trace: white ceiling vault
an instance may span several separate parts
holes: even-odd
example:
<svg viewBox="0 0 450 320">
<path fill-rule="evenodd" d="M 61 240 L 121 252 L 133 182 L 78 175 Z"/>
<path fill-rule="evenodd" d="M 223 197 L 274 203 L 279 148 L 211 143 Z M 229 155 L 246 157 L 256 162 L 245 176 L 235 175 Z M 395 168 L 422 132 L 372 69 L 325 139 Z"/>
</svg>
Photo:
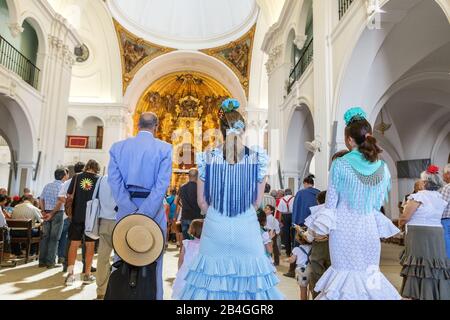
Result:
<svg viewBox="0 0 450 320">
<path fill-rule="evenodd" d="M 190 50 L 204 49 L 223 45 L 237 39 L 246 33 L 257 21 L 259 10 L 256 0 L 132 0 L 106 0 L 114 18 L 131 32 L 151 42 L 164 46 Z"/>
</svg>

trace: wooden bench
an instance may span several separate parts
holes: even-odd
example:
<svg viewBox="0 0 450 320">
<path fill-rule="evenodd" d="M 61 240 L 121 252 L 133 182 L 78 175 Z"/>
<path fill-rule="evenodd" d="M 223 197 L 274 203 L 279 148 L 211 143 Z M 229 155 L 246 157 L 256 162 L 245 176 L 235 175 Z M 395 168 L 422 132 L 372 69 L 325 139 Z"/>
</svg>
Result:
<svg viewBox="0 0 450 320">
<path fill-rule="evenodd" d="M 33 221 L 31 219 L 23 220 L 7 219 L 7 224 L 11 231 L 26 231 L 26 236 L 22 237 L 15 237 L 11 236 L 11 244 L 26 244 L 26 250 L 25 263 L 28 263 L 29 261 L 31 246 L 33 244 L 37 244 L 37 250 L 36 255 L 39 256 L 39 245 L 41 238 L 41 227 L 39 227 L 39 236 L 32 236 L 33 225 Z"/>
</svg>

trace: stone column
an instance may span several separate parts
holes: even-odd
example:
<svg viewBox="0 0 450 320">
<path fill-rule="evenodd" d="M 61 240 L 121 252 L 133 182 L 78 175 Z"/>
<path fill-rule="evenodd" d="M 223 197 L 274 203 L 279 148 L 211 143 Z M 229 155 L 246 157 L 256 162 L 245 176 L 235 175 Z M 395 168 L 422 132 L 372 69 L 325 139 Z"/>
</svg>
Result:
<svg viewBox="0 0 450 320">
<path fill-rule="evenodd" d="M 282 161 L 282 153 L 284 149 L 283 142 L 284 130 L 288 130 L 283 125 L 282 113 L 280 108 L 286 96 L 286 82 L 288 79 L 290 68 L 290 63 L 283 63 L 282 58 L 283 46 L 279 45 L 273 49 L 268 62 L 267 67 L 269 75 L 269 108 L 268 119 L 269 141 L 269 154 L 271 158 L 270 183 L 274 188 L 281 188 L 278 173 L 278 161 Z"/>
<path fill-rule="evenodd" d="M 58 15 L 53 22 L 49 39 L 49 45 L 48 52 L 45 58 L 45 65 L 43 69 L 42 84 L 42 90 L 45 96 L 45 100 L 41 116 L 38 145 L 40 151 L 42 151 L 41 167 L 39 168 L 37 189 L 40 189 L 47 183 L 53 180 L 53 173 L 56 168 L 63 165 L 64 161 L 65 135 L 66 135 L 68 103 L 70 92 L 72 66 L 75 62 L 73 52 L 75 45 L 78 45 L 73 38 L 66 20 Z"/>
<path fill-rule="evenodd" d="M 328 182 L 328 173 L 330 157 L 330 144 L 332 133 L 331 113 L 332 107 L 333 88 L 332 79 L 332 50 L 330 40 L 330 36 L 332 31 L 333 15 L 332 9 L 335 7 L 330 3 L 334 1 L 322 0 L 317 0 L 313 2 L 314 30 L 314 112 L 315 132 L 316 138 L 322 142 L 322 146 L 321 151 L 316 153 L 315 157 L 316 173 L 316 184 L 319 189 L 326 189 Z"/>
<path fill-rule="evenodd" d="M 106 155 L 107 162 L 106 160 L 105 166 L 107 167 L 109 162 L 109 153 L 110 149 L 114 143 L 123 140 L 127 138 L 127 121 L 125 111 L 126 111 L 125 107 L 123 111 L 119 114 L 111 115 L 105 119 L 104 135 L 103 140 L 103 149 Z"/>
</svg>

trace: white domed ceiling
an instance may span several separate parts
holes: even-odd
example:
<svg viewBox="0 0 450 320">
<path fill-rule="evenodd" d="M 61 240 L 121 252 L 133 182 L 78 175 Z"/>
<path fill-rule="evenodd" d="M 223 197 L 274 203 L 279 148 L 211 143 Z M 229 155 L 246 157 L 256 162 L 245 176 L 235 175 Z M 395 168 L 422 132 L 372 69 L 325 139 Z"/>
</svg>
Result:
<svg viewBox="0 0 450 320">
<path fill-rule="evenodd" d="M 237 39 L 248 31 L 257 20 L 258 10 L 256 0 L 131 0 L 107 0 L 114 18 L 127 29 L 138 36 L 160 45 L 182 49 L 204 49 L 219 46 Z"/>
</svg>

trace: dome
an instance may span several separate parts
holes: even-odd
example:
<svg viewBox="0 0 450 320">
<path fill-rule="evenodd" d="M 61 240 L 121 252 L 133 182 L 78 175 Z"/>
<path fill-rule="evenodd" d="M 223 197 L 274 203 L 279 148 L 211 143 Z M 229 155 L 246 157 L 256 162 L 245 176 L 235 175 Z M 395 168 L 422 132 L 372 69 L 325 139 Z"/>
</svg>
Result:
<svg viewBox="0 0 450 320">
<path fill-rule="evenodd" d="M 109 0 L 108 4 L 114 18 L 127 29 L 138 36 L 160 45 L 182 49 L 205 49 L 222 45 L 237 39 L 250 29 L 257 20 L 258 12 L 258 7 L 255 0 L 132 0 Z"/>
</svg>

